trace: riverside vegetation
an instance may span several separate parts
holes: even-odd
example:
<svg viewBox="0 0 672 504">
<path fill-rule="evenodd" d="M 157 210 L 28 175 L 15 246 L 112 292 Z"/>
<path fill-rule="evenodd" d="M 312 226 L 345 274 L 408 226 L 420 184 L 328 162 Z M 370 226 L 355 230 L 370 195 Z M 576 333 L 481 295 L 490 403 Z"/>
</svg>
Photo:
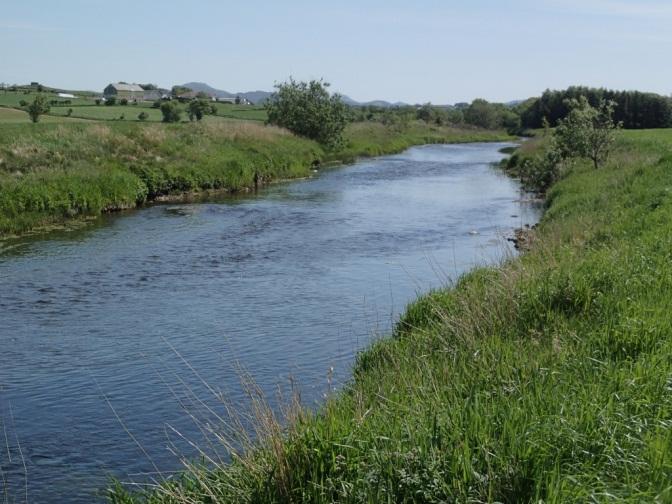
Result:
<svg viewBox="0 0 672 504">
<path fill-rule="evenodd" d="M 4 124 L 0 138 L 0 237 L 58 226 L 78 218 L 95 216 L 103 212 L 135 207 L 163 196 L 203 190 L 241 191 L 254 187 L 255 182 L 266 183 L 274 180 L 309 176 L 316 164 L 339 161 L 353 161 L 356 157 L 398 152 L 414 144 L 503 140 L 510 138 L 505 132 L 435 126 L 417 122 L 400 131 L 388 128 L 379 123 L 349 124 L 340 150 L 327 149 L 314 141 L 296 136 L 284 129 L 250 122 L 220 120 L 201 123 L 169 125 L 115 122 L 102 123 L 22 124 Z"/>
<path fill-rule="evenodd" d="M 315 413 L 294 407 L 284 425 L 262 408 L 256 439 L 242 451 L 234 451 L 230 465 L 190 466 L 183 476 L 145 493 L 131 494 L 118 485 L 109 492 L 112 503 L 268 502 L 672 502 L 672 278 L 672 130 L 616 131 L 612 154 L 596 169 L 588 159 L 572 159 L 546 189 L 546 211 L 527 253 L 498 267 L 477 269 L 461 278 L 453 288 L 433 291 L 409 306 L 391 338 L 380 340 L 357 358 L 352 381 Z M 550 134 L 525 144 L 517 154 L 519 161 L 538 159 L 552 140 Z"/>
</svg>

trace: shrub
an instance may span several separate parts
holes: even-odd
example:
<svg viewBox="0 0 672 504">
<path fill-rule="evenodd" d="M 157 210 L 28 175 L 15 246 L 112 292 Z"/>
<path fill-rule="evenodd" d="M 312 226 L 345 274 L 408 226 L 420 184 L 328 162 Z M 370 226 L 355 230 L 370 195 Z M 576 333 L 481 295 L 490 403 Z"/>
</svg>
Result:
<svg viewBox="0 0 672 504">
<path fill-rule="evenodd" d="M 106 99 L 105 104 L 107 106 L 114 106 L 116 103 L 116 99 L 115 97 L 111 97 Z"/>
<path fill-rule="evenodd" d="M 124 106 L 128 105 L 128 99 L 124 98 L 122 98 L 119 103 L 120 103 L 120 105 Z"/>
<path fill-rule="evenodd" d="M 187 107 L 188 115 L 191 122 L 195 120 L 200 121 L 203 117 L 205 115 L 211 112 L 211 106 L 209 102 L 203 99 L 199 99 L 190 101 Z"/>
<path fill-rule="evenodd" d="M 341 144 L 343 140 L 343 134 L 347 121 L 347 108 L 338 94 L 330 95 L 328 91 L 329 84 L 323 81 L 297 82 L 290 78 L 289 82 L 282 83 L 275 86 L 277 90 L 268 100 L 265 105 L 268 115 L 268 123 L 284 127 L 297 134 L 317 141 L 327 147 L 334 148 Z"/>
<path fill-rule="evenodd" d="M 138 116 L 138 119 L 141 121 L 146 121 L 149 117 L 149 116 L 146 112 L 142 111 Z"/>
<path fill-rule="evenodd" d="M 49 112 L 50 108 L 45 98 L 41 95 L 37 95 L 32 103 L 27 107 L 27 111 L 33 123 L 37 123 L 39 120 L 39 116 Z"/>
<path fill-rule="evenodd" d="M 163 122 L 170 123 L 179 122 L 181 118 L 181 110 L 177 102 L 171 101 L 166 101 L 161 104 L 160 109 L 163 116 Z"/>
<path fill-rule="evenodd" d="M 592 107 L 585 96 L 581 96 L 579 100 L 573 99 L 567 100 L 566 104 L 570 111 L 566 118 L 560 120 L 554 135 L 560 151 L 564 157 L 582 157 L 590 159 L 596 169 L 607 160 L 615 140 L 615 131 L 623 125 L 613 121 L 613 115 L 616 102 L 601 100 L 597 108 Z"/>
</svg>

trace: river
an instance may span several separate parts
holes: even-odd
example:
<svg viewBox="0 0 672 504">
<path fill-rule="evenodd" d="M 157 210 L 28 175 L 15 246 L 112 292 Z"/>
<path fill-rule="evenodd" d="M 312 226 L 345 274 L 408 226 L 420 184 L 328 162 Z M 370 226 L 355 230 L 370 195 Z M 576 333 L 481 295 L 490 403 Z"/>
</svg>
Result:
<svg viewBox="0 0 672 504">
<path fill-rule="evenodd" d="M 317 405 L 325 393 L 348 379 L 355 353 L 389 330 L 403 308 L 420 293 L 447 283 L 474 266 L 496 262 L 514 252 L 504 238 L 516 227 L 536 222 L 540 210 L 522 201 L 519 185 L 491 165 L 504 156 L 498 151 L 508 143 L 420 146 L 401 154 L 362 161 L 350 166 L 325 170 L 310 179 L 274 185 L 255 195 L 190 203 L 157 205 L 101 219 L 86 229 L 14 242 L 0 256 L 0 502 L 89 503 L 99 500 L 111 474 L 131 483 L 160 477 L 155 473 L 180 469 L 180 461 L 172 451 L 194 458 L 196 451 L 185 439 L 206 447 L 194 418 L 212 419 L 206 406 L 221 415 L 225 411 L 213 394 L 225 393 L 229 405 L 243 409 L 247 403 L 239 381 L 245 369 L 276 406 L 275 388 L 296 382 L 305 405 Z"/>
</svg>

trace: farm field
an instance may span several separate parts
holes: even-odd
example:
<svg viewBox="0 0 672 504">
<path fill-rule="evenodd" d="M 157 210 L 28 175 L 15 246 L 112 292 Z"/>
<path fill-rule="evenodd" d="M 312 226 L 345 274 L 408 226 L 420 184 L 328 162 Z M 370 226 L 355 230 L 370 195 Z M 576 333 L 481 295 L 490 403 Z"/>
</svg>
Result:
<svg viewBox="0 0 672 504">
<path fill-rule="evenodd" d="M 142 111 L 149 115 L 147 121 L 161 121 L 162 117 L 160 110 L 138 105 L 129 105 L 123 106 L 119 105 L 109 106 L 102 105 L 96 106 L 92 106 L 52 107 L 48 115 L 61 116 L 65 116 L 70 108 L 72 109 L 71 117 L 96 120 L 118 120 L 123 116 L 125 120 L 138 120 L 138 116 Z"/>
<path fill-rule="evenodd" d="M 237 119 L 260 121 L 265 121 L 267 118 L 266 110 L 261 106 L 229 105 L 228 104 L 216 103 L 215 105 L 217 109 L 217 116 L 222 117 Z"/>
<path fill-rule="evenodd" d="M 6 108 L 0 107 L 0 125 L 20 123 L 30 123 L 30 119 L 27 113 L 21 110 L 10 108 Z M 82 119 L 45 115 L 40 118 L 40 122 L 49 123 L 78 122 L 82 122 Z"/>
</svg>

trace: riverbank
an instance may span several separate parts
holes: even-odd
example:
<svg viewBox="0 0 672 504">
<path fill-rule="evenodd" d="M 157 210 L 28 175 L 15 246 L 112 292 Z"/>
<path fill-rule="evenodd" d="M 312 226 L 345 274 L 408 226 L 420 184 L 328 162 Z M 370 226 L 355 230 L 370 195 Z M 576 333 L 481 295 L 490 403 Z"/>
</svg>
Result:
<svg viewBox="0 0 672 504">
<path fill-rule="evenodd" d="M 382 340 L 359 357 L 350 386 L 330 399 L 316 414 L 295 410 L 293 420 L 282 433 L 273 421 L 261 430 L 257 449 L 238 455 L 230 466 L 193 470 L 152 494 L 131 496 L 118 489 L 112 492 L 112 502 L 430 502 L 463 501 L 492 502 L 667 501 L 672 498 L 669 482 L 672 475 L 672 396 L 669 391 L 672 372 L 672 155 L 672 130 L 622 131 L 610 162 L 599 171 L 579 162 L 546 193 L 546 212 L 528 253 L 497 268 L 480 268 L 463 277 L 454 288 L 431 292 L 408 307 L 392 338 Z"/>
<path fill-rule="evenodd" d="M 240 192 L 280 179 L 290 179 L 310 176 L 314 167 L 323 163 L 349 162 L 359 157 L 395 153 L 417 144 L 509 140 L 505 133 L 471 129 L 458 129 L 415 123 L 402 131 L 395 131 L 378 124 L 352 124 L 346 131 L 344 149 L 328 153 L 317 143 L 295 136 L 284 130 L 255 123 L 238 121 L 172 125 L 154 124 L 130 124 L 121 122 L 111 123 L 3 124 L 0 139 L 0 238 L 80 223 L 83 219 L 109 212 L 136 207 L 163 197 L 206 190 Z"/>
</svg>

